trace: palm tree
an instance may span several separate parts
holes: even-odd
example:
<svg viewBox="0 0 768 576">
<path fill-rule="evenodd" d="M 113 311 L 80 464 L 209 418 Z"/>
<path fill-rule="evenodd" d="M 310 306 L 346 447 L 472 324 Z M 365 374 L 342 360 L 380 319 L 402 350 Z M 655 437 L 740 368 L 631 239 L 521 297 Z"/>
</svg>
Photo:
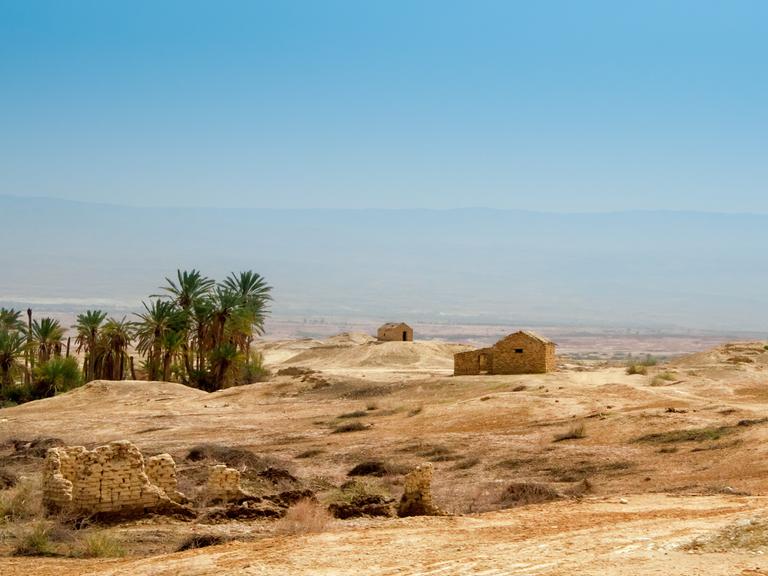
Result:
<svg viewBox="0 0 768 576">
<path fill-rule="evenodd" d="M 110 318 L 104 325 L 97 346 L 96 355 L 97 368 L 96 373 L 102 378 L 113 380 L 120 380 L 124 378 L 129 359 L 127 350 L 132 338 L 133 326 L 124 316 L 120 321 Z"/>
<path fill-rule="evenodd" d="M 47 361 L 54 355 L 60 355 L 61 349 L 61 341 L 64 335 L 64 330 L 58 321 L 46 316 L 39 321 L 35 320 L 32 325 L 32 341 L 37 348 L 38 360 L 40 364 Z"/>
<path fill-rule="evenodd" d="M 183 332 L 185 325 L 185 315 L 172 301 L 153 299 L 149 305 L 143 302 L 145 312 L 136 314 L 140 320 L 134 324 L 137 341 L 137 351 L 147 357 L 147 364 L 149 380 L 156 380 L 160 379 L 164 356 L 164 349 L 171 332 Z"/>
<path fill-rule="evenodd" d="M 86 354 L 84 365 L 84 372 L 85 380 L 88 381 L 95 379 L 95 363 L 96 365 L 95 351 L 100 329 L 107 315 L 106 313 L 100 310 L 89 310 L 78 315 L 76 319 L 76 324 L 72 327 L 77 330 L 76 343 L 78 353 L 85 350 Z"/>
<path fill-rule="evenodd" d="M 161 288 L 172 301 L 184 312 L 187 322 L 181 344 L 182 355 L 186 372 L 189 378 L 193 368 L 189 342 L 189 334 L 192 312 L 196 305 L 207 297 L 215 285 L 215 281 L 205 276 L 199 270 L 184 271 L 177 269 L 177 277 L 176 281 L 166 277 L 167 286 Z"/>
<path fill-rule="evenodd" d="M 250 347 L 252 343 L 254 334 L 261 335 L 264 331 L 264 323 L 268 312 L 267 305 L 272 299 L 270 294 L 272 287 L 268 285 L 263 277 L 252 271 L 242 271 L 237 274 L 231 273 L 222 284 L 226 289 L 238 295 L 241 299 L 240 308 L 233 316 L 232 328 L 233 338 L 245 359 L 246 365 L 250 362 Z"/>
<path fill-rule="evenodd" d="M 18 358 L 23 355 L 26 347 L 26 340 L 22 332 L 0 329 L 0 389 L 5 389 L 13 384 L 12 372 L 14 368 L 18 366 Z"/>
<path fill-rule="evenodd" d="M 21 311 L 13 309 L 0 308 L 0 330 L 5 330 L 13 332 L 24 332 L 24 324 L 21 318 Z"/>
<path fill-rule="evenodd" d="M 215 283 L 215 281 L 202 275 L 198 270 L 194 269 L 190 271 L 185 271 L 177 270 L 177 282 L 166 277 L 167 286 L 160 288 L 167 292 L 170 297 L 182 310 L 189 311 L 195 302 L 210 292 Z"/>
</svg>

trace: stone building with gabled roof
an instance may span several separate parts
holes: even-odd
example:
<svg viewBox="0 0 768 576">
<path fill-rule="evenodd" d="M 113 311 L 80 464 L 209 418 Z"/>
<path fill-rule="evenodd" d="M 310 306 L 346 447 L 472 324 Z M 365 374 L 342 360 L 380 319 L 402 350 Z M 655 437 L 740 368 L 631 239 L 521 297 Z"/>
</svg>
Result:
<svg viewBox="0 0 768 576">
<path fill-rule="evenodd" d="M 454 375 L 507 374 L 523 374 L 544 373 L 552 371 L 556 368 L 555 349 L 555 343 L 541 336 L 529 331 L 518 331 L 503 338 L 491 347 L 454 354 Z"/>
<path fill-rule="evenodd" d="M 414 337 L 413 329 L 406 323 L 401 322 L 399 323 L 387 323 L 378 328 L 377 335 L 377 339 L 380 341 L 413 341 Z"/>
</svg>

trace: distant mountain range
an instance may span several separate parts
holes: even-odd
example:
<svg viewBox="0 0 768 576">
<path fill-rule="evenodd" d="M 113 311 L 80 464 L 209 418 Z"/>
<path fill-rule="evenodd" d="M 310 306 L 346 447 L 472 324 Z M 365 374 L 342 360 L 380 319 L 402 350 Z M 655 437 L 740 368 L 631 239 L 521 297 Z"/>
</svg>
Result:
<svg viewBox="0 0 768 576">
<path fill-rule="evenodd" d="M 231 270 L 254 269 L 275 286 L 275 315 L 358 317 L 465 322 L 502 322 L 526 325 L 549 323 L 618 326 L 680 326 L 693 328 L 768 331 L 768 215 L 679 212 L 631 212 L 568 214 L 486 209 L 432 210 L 289 210 L 173 208 L 141 208 L 0 195 L 0 305 L 35 303 L 79 308 L 89 304 L 134 308 L 178 268 L 197 268 L 218 279 Z"/>
</svg>

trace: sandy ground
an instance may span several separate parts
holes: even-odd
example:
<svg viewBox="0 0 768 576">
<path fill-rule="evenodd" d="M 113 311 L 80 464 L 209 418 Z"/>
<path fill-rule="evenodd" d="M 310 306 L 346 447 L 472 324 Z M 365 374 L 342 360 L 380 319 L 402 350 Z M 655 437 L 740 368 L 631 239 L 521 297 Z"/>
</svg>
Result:
<svg viewBox="0 0 768 576">
<path fill-rule="evenodd" d="M 276 460 L 313 486 L 342 484 L 353 464 L 377 458 L 407 468 L 429 459 L 435 467 L 435 501 L 455 517 L 334 521 L 324 533 L 279 537 L 265 521 L 228 527 L 239 541 L 185 553 L 167 554 L 184 534 L 212 529 L 199 524 L 161 521 L 122 528 L 125 539 L 151 531 L 169 543 L 152 547 L 150 558 L 134 552 L 122 560 L 33 559 L 0 557 L 1 574 L 713 574 L 768 574 L 762 546 L 734 546 L 715 551 L 686 551 L 693 538 L 716 534 L 722 527 L 768 517 L 768 464 L 765 457 L 768 434 L 768 354 L 758 342 L 737 344 L 651 368 L 648 375 L 627 375 L 622 367 L 573 365 L 548 375 L 451 377 L 449 360 L 457 345 L 430 342 L 376 344 L 355 335 L 328 341 L 303 340 L 272 343 L 262 351 L 273 371 L 297 366 L 319 371 L 311 377 L 279 376 L 270 381 L 208 394 L 173 383 L 95 382 L 62 396 L 0 411 L 0 443 L 11 438 L 58 437 L 69 443 L 93 446 L 116 439 L 130 439 L 147 453 L 169 451 L 182 466 L 188 448 L 203 441 L 243 447 Z M 499 494 L 510 481 L 544 483 L 565 494 L 587 478 L 593 489 L 582 497 L 497 511 Z M 346 412 L 363 411 L 364 430 L 345 434 L 332 433 Z M 585 437 L 555 442 L 555 435 L 583 424 Z M 397 498 L 400 479 L 396 474 L 380 481 Z M 708 433 L 643 439 L 649 434 L 703 431 Z M 296 458 L 309 450 L 314 457 Z"/>
</svg>

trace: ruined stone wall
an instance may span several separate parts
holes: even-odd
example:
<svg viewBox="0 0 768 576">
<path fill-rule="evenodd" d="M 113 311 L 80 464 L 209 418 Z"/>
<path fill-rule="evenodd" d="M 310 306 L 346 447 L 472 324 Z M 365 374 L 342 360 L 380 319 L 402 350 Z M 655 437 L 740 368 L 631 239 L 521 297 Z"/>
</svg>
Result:
<svg viewBox="0 0 768 576">
<path fill-rule="evenodd" d="M 211 467 L 209 476 L 206 485 L 205 497 L 211 501 L 226 501 L 235 500 L 247 496 L 243 491 L 240 484 L 240 473 L 237 469 L 230 468 L 225 465 L 218 465 Z"/>
<path fill-rule="evenodd" d="M 377 332 L 377 340 L 384 341 L 413 341 L 414 337 L 414 333 L 412 328 L 405 324 L 397 324 L 399 325 L 391 326 L 385 325 L 379 328 Z M 405 340 L 403 338 L 403 333 L 406 332 Z"/>
<path fill-rule="evenodd" d="M 424 515 L 440 515 L 444 513 L 432 502 L 431 485 L 434 468 L 432 463 L 426 463 L 419 466 L 407 474 L 404 479 L 404 492 L 398 507 L 398 516 L 402 517 Z"/>
<path fill-rule="evenodd" d="M 61 511 L 83 514 L 106 513 L 128 513 L 172 506 L 171 498 L 162 487 L 151 482 L 146 472 L 144 458 L 136 446 L 127 441 L 117 441 L 90 451 L 82 447 L 50 448 L 47 454 L 43 472 L 43 502 L 47 511 L 51 513 Z M 152 472 L 159 481 L 176 496 L 175 466 L 169 455 L 162 455 L 153 459 Z"/>
<path fill-rule="evenodd" d="M 156 486 L 162 489 L 171 500 L 179 502 L 185 501 L 186 497 L 178 491 L 178 485 L 175 462 L 169 454 L 164 453 L 162 454 L 150 457 L 145 460 L 145 471 L 149 481 Z"/>
</svg>

